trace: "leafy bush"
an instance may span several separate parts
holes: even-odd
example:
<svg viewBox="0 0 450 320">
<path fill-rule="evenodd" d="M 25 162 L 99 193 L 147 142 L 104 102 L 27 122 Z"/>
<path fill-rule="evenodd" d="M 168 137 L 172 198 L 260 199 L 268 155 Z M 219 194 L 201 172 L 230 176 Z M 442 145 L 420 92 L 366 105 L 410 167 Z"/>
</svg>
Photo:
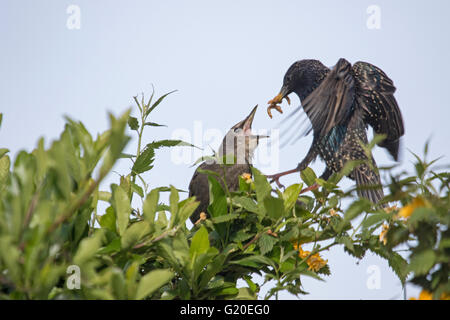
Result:
<svg viewBox="0 0 450 320">
<path fill-rule="evenodd" d="M 31 153 L 21 150 L 12 164 L 7 149 L 0 149 L 0 296 L 5 299 L 256 299 L 261 287 L 252 280 L 252 275 L 259 274 L 272 286 L 264 298 L 278 297 L 279 292 L 285 290 L 296 295 L 306 294 L 301 282 L 304 277 L 321 279 L 330 274 L 325 252 L 333 246 L 343 246 L 348 254 L 360 260 L 368 250 L 386 259 L 402 283 L 409 281 L 420 286 L 435 298 L 447 298 L 450 291 L 448 278 L 450 253 L 449 220 L 449 173 L 432 170 L 433 163 L 417 158 L 415 175 L 404 173 L 390 176 L 388 201 L 401 203 L 401 207 L 384 210 L 373 206 L 368 200 L 355 198 L 355 190 L 344 192 L 336 185 L 343 174 L 335 175 L 328 181 L 319 180 L 310 168 L 301 173 L 302 183 L 292 185 L 284 190 L 274 189 L 257 169 L 240 178 L 240 191 L 234 192 L 222 187 L 214 173 L 209 172 L 210 192 L 209 219 L 201 219 L 189 230 L 185 223 L 198 205 L 194 198 L 180 199 L 180 191 L 173 186 L 150 188 L 141 174 L 153 169 L 156 150 L 162 147 L 189 146 L 185 142 L 174 140 L 153 141 L 142 148 L 142 135 L 145 127 L 160 125 L 146 120 L 169 93 L 153 102 L 153 95 L 147 103 L 134 97 L 141 118 L 130 117 L 130 110 L 118 117 L 109 114 L 110 129 L 94 138 L 80 122 L 68 118 L 63 133 L 46 149 L 42 138 Z M 119 159 L 132 162 L 131 171 L 110 187 L 109 191 L 100 190 L 100 184 Z M 122 153 L 130 138 L 127 134 L 127 126 L 137 134 L 137 152 L 132 155 Z M 322 187 L 310 196 L 300 194 L 301 188 L 317 183 Z M 160 203 L 161 192 L 170 192 L 169 203 Z M 141 198 L 142 207 L 132 208 L 133 197 Z M 402 256 L 398 251 L 407 246 L 407 253 Z M 106 203 L 106 209 L 101 211 L 100 201 Z M 238 287 L 238 280 L 243 280 L 245 287 Z"/>
</svg>

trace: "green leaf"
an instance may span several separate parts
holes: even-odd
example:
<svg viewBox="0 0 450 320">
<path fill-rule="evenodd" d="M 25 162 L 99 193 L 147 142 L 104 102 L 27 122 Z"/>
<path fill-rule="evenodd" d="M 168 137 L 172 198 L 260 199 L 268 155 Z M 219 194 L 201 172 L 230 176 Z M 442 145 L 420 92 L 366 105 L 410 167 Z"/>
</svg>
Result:
<svg viewBox="0 0 450 320">
<path fill-rule="evenodd" d="M 147 147 L 137 158 L 134 164 L 133 163 L 132 172 L 135 174 L 140 174 L 145 172 L 153 168 L 152 163 L 154 162 L 155 152 L 153 148 L 151 148 Z"/>
<path fill-rule="evenodd" d="M 235 213 L 229 213 L 231 214 L 227 214 L 217 217 L 211 219 L 212 221 L 212 222 L 216 224 L 225 222 L 234 220 L 235 219 L 239 218 L 240 215 Z"/>
<path fill-rule="evenodd" d="M 0 192 L 8 178 L 10 170 L 10 159 L 8 155 L 4 156 L 3 155 L 0 159 Z"/>
<path fill-rule="evenodd" d="M 244 287 L 238 289 L 238 295 L 233 299 L 240 300 L 257 300 L 257 296 L 250 288 Z"/>
<path fill-rule="evenodd" d="M 181 140 L 172 140 L 166 139 L 164 140 L 154 141 L 148 144 L 147 145 L 148 148 L 157 149 L 158 149 L 161 147 L 172 147 L 179 146 L 177 147 L 184 146 L 196 147 L 192 144 L 188 143 Z"/>
<path fill-rule="evenodd" d="M 108 229 L 116 233 L 116 217 L 114 211 L 115 210 L 111 207 L 109 207 L 106 209 L 106 213 L 99 217 L 99 223 L 102 228 Z"/>
<path fill-rule="evenodd" d="M 140 186 L 133 182 L 130 183 L 131 187 L 131 189 L 134 193 L 138 194 L 142 199 L 144 196 L 144 192 L 142 188 Z"/>
<path fill-rule="evenodd" d="M 272 190 L 272 189 L 267 179 L 260 171 L 253 167 L 251 168 L 254 179 L 255 190 L 258 203 L 259 213 L 260 219 L 262 219 L 266 214 L 264 203 L 264 199 L 268 196 L 269 196 Z"/>
<path fill-rule="evenodd" d="M 169 226 L 169 228 L 176 224 L 178 216 L 178 208 L 179 196 L 178 192 L 175 187 L 171 185 L 171 192 L 169 197 L 170 205 L 171 216 Z"/>
<path fill-rule="evenodd" d="M 271 236 L 267 234 L 263 234 L 259 239 L 258 242 L 258 246 L 259 244 L 261 254 L 264 255 L 272 250 L 275 243 L 279 242 L 278 241 L 276 238 Z"/>
<path fill-rule="evenodd" d="M 290 211 L 295 205 L 301 190 L 302 190 L 302 184 L 294 184 L 290 186 L 286 188 L 287 189 L 283 192 L 284 206 L 284 207 L 286 211 Z"/>
<path fill-rule="evenodd" d="M 238 260 L 232 261 L 230 261 L 230 264 L 235 264 L 256 268 L 258 269 L 262 267 L 262 265 L 267 265 L 271 266 L 275 268 L 275 264 L 274 263 L 270 258 L 260 255 L 253 255 Z"/>
<path fill-rule="evenodd" d="M 305 170 L 301 171 L 300 175 L 302 180 L 309 186 L 312 186 L 316 181 L 317 177 L 313 170 L 311 168 L 307 167 Z"/>
<path fill-rule="evenodd" d="M 189 252 L 191 257 L 195 256 L 193 255 L 195 254 L 199 255 L 203 253 L 207 252 L 210 247 L 209 237 L 208 232 L 204 226 L 202 226 L 195 234 L 192 239 Z"/>
<path fill-rule="evenodd" d="M 111 185 L 112 193 L 112 205 L 116 213 L 116 217 L 117 229 L 120 235 L 122 236 L 128 225 L 129 218 L 131 211 L 130 201 L 128 196 L 126 192 L 122 188 L 115 184 Z"/>
<path fill-rule="evenodd" d="M 147 111 L 145 115 L 145 117 L 146 117 L 164 100 L 164 98 L 173 93 L 177 91 L 178 90 L 174 90 L 172 91 L 167 93 L 163 95 L 158 99 L 157 100 Z M 149 102 L 150 104 L 150 101 Z"/>
<path fill-rule="evenodd" d="M 432 268 L 436 261 L 436 256 L 435 252 L 431 249 L 427 249 L 422 251 L 421 251 L 412 255 L 408 269 L 410 271 L 414 272 L 415 276 L 417 276 L 426 275 L 431 268 Z"/>
<path fill-rule="evenodd" d="M 95 255 L 101 246 L 104 235 L 103 230 L 97 230 L 94 235 L 88 238 L 84 238 L 80 243 L 73 259 L 74 264 L 80 266 L 92 259 Z"/>
<path fill-rule="evenodd" d="M 196 210 L 200 203 L 199 201 L 194 201 L 196 200 L 192 197 L 185 200 L 180 203 L 180 208 L 178 214 L 178 222 L 181 223 L 185 223 L 186 221 L 193 213 Z"/>
<path fill-rule="evenodd" d="M 354 219 L 360 215 L 361 213 L 369 211 L 371 208 L 371 204 L 369 200 L 365 199 L 359 199 L 351 204 L 344 214 L 343 220 L 341 222 L 337 228 L 337 231 L 340 232 Z"/>
<path fill-rule="evenodd" d="M 159 190 L 157 189 L 153 189 L 147 196 L 144 202 L 143 207 L 143 215 L 145 219 L 150 225 L 154 223 L 156 213 L 159 199 Z"/>
<path fill-rule="evenodd" d="M 139 128 L 139 123 L 137 118 L 130 116 L 128 119 L 128 124 L 131 130 L 138 130 Z"/>
<path fill-rule="evenodd" d="M 368 228 L 374 225 L 383 221 L 388 221 L 391 216 L 389 213 L 374 213 L 376 214 L 372 214 L 366 218 L 362 225 L 364 228 Z"/>
<path fill-rule="evenodd" d="M 0 148 L 0 158 L 2 158 L 5 154 L 9 152 L 9 149 L 5 148 Z"/>
<path fill-rule="evenodd" d="M 212 176 L 208 176 L 209 186 L 210 200 L 210 204 L 208 207 L 208 211 L 213 218 L 228 214 L 227 203 L 227 199 L 224 191 L 220 183 Z"/>
<path fill-rule="evenodd" d="M 146 122 L 145 121 L 144 126 L 148 126 L 161 127 L 167 127 L 167 125 L 164 125 L 152 122 Z"/>
<path fill-rule="evenodd" d="M 339 243 L 344 244 L 345 248 L 352 253 L 356 252 L 355 251 L 355 248 L 352 239 L 348 236 L 342 236 L 337 239 L 338 244 Z"/>
<path fill-rule="evenodd" d="M 267 196 L 266 196 L 263 202 L 264 204 L 265 210 L 268 216 L 273 219 L 276 220 L 283 216 L 284 214 L 284 201 L 281 199 L 273 197 L 269 195 Z"/>
<path fill-rule="evenodd" d="M 150 232 L 150 227 L 147 221 L 140 221 L 132 224 L 126 229 L 121 238 L 121 245 L 122 249 L 127 249 L 133 246 L 143 237 Z"/>
<path fill-rule="evenodd" d="M 175 274 L 171 271 L 166 269 L 159 269 L 148 272 L 149 273 L 142 277 L 139 283 L 136 294 L 135 299 L 140 300 L 149 296 L 153 293 L 158 289 L 167 283 L 173 278 Z"/>
<path fill-rule="evenodd" d="M 254 201 L 253 199 L 246 197 L 241 197 L 243 196 L 239 197 L 234 197 L 233 200 L 233 204 L 241 207 L 250 212 L 257 213 L 258 213 L 258 206 Z"/>
</svg>

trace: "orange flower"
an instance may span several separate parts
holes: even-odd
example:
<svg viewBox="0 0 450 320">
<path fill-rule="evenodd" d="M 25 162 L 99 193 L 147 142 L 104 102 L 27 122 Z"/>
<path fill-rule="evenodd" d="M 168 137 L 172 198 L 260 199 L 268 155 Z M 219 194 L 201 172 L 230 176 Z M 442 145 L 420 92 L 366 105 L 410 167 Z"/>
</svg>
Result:
<svg viewBox="0 0 450 320">
<path fill-rule="evenodd" d="M 426 202 L 421 197 L 417 197 L 413 199 L 411 203 L 401 208 L 398 214 L 401 217 L 406 219 L 409 218 L 414 211 L 416 209 L 422 207 L 428 206 Z"/>
</svg>

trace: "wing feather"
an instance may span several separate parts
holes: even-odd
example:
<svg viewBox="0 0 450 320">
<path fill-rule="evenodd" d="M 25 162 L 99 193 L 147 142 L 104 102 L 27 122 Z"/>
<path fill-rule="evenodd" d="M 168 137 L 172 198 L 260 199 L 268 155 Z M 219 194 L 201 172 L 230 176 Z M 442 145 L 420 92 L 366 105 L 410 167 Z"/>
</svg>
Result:
<svg viewBox="0 0 450 320">
<path fill-rule="evenodd" d="M 340 124 L 346 120 L 354 101 L 355 85 L 352 72 L 351 65 L 346 59 L 340 59 L 336 65 L 329 73 L 325 79 L 321 83 L 302 103 L 304 109 L 311 121 L 314 132 L 314 136 L 322 137 L 326 136 L 333 127 Z"/>
</svg>

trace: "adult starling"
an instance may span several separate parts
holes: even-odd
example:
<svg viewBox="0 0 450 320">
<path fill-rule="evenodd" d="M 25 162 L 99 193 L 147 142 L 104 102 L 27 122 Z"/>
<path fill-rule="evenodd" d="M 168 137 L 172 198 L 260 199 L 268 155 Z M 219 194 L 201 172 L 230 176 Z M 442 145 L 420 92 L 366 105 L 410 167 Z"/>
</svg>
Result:
<svg viewBox="0 0 450 320">
<path fill-rule="evenodd" d="M 303 170 L 319 155 L 326 163 L 326 168 L 321 178 L 327 180 L 332 173 L 340 171 L 348 160 L 370 160 L 371 166 L 367 161 L 354 168 L 348 177 L 356 181 L 359 196 L 364 197 L 377 204 L 383 196 L 380 178 L 375 161 L 371 154 L 366 154 L 362 144 L 368 144 L 366 132 L 369 124 L 376 134 L 383 134 L 386 138 L 378 145 L 387 149 L 393 158 L 397 161 L 399 152 L 399 141 L 404 132 L 402 116 L 394 96 L 395 88 L 392 80 L 379 68 L 369 63 L 363 62 L 357 62 L 353 66 L 346 60 L 341 58 L 331 70 L 317 60 L 301 60 L 294 63 L 285 74 L 281 91 L 275 98 L 269 101 L 268 114 L 273 109 L 283 112 L 278 104 L 286 97 L 289 103 L 288 95 L 294 91 L 298 96 L 303 108 L 312 125 L 313 137 L 313 142 L 306 156 L 295 169 L 268 176 L 279 185 L 279 178 L 283 175 Z"/>
<path fill-rule="evenodd" d="M 251 130 L 252 123 L 258 106 L 255 106 L 248 116 L 243 120 L 234 125 L 226 134 L 220 147 L 218 153 L 218 159 L 225 159 L 226 164 L 215 161 L 213 163 L 203 162 L 196 170 L 189 185 L 189 197 L 195 196 L 200 203 L 196 210 L 190 217 L 191 222 L 195 224 L 199 219 L 202 212 L 207 214 L 207 209 L 209 205 L 209 188 L 208 175 L 204 173 L 199 172 L 199 169 L 204 170 L 213 171 L 219 174 L 221 178 L 224 178 L 230 191 L 234 191 L 239 189 L 239 176 L 245 173 L 251 174 L 251 160 L 260 138 L 266 138 L 267 136 L 254 135 Z M 222 179 L 218 180 L 224 188 Z"/>
</svg>

